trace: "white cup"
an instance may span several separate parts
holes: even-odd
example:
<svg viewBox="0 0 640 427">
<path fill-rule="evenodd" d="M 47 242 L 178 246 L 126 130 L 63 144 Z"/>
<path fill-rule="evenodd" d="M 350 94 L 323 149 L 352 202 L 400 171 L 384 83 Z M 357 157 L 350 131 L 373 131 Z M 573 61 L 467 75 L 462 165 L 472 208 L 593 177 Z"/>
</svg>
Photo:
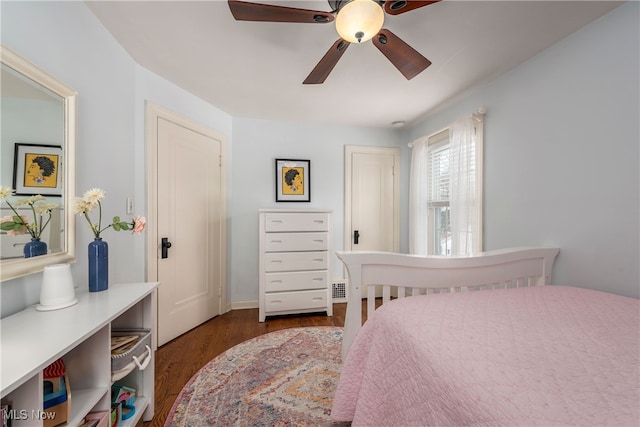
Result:
<svg viewBox="0 0 640 427">
<path fill-rule="evenodd" d="M 36 307 L 39 310 L 51 310 L 68 307 L 76 303 L 74 284 L 69 264 L 54 264 L 45 266 L 44 270 L 40 296 L 40 305 Z"/>
</svg>

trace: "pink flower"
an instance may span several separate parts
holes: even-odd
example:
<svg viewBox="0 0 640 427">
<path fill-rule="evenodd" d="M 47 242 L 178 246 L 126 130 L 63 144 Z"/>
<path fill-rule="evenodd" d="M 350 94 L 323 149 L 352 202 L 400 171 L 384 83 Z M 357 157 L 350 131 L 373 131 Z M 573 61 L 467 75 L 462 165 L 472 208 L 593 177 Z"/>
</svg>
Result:
<svg viewBox="0 0 640 427">
<path fill-rule="evenodd" d="M 28 223 L 29 219 L 25 216 L 21 216 L 22 222 L 19 230 L 11 229 L 6 231 L 7 235 L 14 236 L 22 235 L 27 233 L 27 227 L 24 225 Z M 8 215 L 0 218 L 0 223 L 5 223 L 9 222 L 14 223 L 14 215 Z"/>
<path fill-rule="evenodd" d="M 142 216 L 135 216 L 133 219 L 133 226 L 132 233 L 135 234 L 141 234 L 145 228 L 146 224 L 146 218 Z"/>
</svg>

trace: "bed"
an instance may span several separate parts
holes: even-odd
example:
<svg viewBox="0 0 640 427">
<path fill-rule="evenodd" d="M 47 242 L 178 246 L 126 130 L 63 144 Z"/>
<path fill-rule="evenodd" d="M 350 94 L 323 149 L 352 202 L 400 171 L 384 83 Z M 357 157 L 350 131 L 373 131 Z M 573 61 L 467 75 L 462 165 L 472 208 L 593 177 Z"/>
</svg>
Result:
<svg viewBox="0 0 640 427">
<path fill-rule="evenodd" d="M 343 366 L 334 398 L 331 416 L 335 421 L 351 421 L 354 426 L 447 425 L 464 426 L 603 425 L 640 426 L 640 302 L 636 299 L 577 287 L 550 285 L 553 263 L 559 251 L 554 248 L 515 248 L 483 253 L 469 257 L 429 257 L 373 252 L 338 252 L 349 273 L 349 295 L 343 342 Z M 367 320 L 362 326 L 361 287 L 367 288 Z M 382 305 L 376 310 L 375 295 L 382 295 Z"/>
</svg>

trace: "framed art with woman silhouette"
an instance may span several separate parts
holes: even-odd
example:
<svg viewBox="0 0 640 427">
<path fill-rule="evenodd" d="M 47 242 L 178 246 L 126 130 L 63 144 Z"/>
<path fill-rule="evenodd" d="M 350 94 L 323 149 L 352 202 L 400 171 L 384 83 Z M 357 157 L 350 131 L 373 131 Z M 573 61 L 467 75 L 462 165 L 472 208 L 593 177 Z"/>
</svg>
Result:
<svg viewBox="0 0 640 427">
<path fill-rule="evenodd" d="M 276 202 L 310 202 L 310 160 L 276 159 L 275 163 L 276 171 Z"/>
<path fill-rule="evenodd" d="M 53 145 L 15 143 L 13 185 L 16 195 L 25 195 L 62 196 L 62 180 L 63 174 L 60 169 L 62 168 L 62 147 Z"/>
</svg>

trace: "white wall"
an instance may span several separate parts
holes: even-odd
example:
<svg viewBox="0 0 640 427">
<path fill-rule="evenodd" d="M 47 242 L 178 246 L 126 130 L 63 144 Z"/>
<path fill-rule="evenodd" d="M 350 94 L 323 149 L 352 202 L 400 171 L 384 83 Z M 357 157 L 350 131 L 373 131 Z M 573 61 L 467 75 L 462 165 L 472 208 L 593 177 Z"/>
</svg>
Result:
<svg viewBox="0 0 640 427">
<path fill-rule="evenodd" d="M 561 248 L 552 282 L 601 290 L 634 297 L 640 297 L 639 248 L 640 235 L 639 116 L 640 77 L 639 57 L 640 47 L 639 2 L 629 2 L 560 42 L 487 86 L 421 123 L 410 131 L 410 139 L 436 131 L 460 116 L 470 113 L 483 104 L 489 109 L 485 119 L 484 246 L 485 250 L 524 245 L 549 245 Z"/>
<path fill-rule="evenodd" d="M 240 118 L 233 118 L 233 158 L 232 169 L 233 191 L 230 213 L 231 249 L 231 301 L 238 303 L 251 301 L 258 302 L 258 209 L 263 208 L 299 208 L 303 207 L 333 209 L 333 233 L 334 250 L 343 249 L 344 187 L 344 145 L 360 145 L 396 147 L 400 142 L 398 133 L 390 130 L 324 125 L 314 125 Z M 275 158 L 307 159 L 311 161 L 311 203 L 275 203 Z M 333 267 L 333 278 L 343 277 L 341 262 L 334 255 L 331 260 Z"/>
<path fill-rule="evenodd" d="M 1 11 L 1 43 L 78 91 L 77 191 L 79 195 L 93 186 L 102 187 L 107 193 L 103 214 L 106 218 L 125 214 L 126 197 L 134 196 L 137 202 L 136 213 L 145 216 L 144 133 L 144 99 L 150 99 L 166 108 L 191 117 L 230 136 L 232 117 L 137 65 L 94 16 L 83 2 L 15 2 L 3 1 Z M 110 283 L 141 281 L 145 280 L 145 262 L 144 237 L 110 231 L 103 236 L 109 244 Z M 1 283 L 1 317 L 38 302 L 39 297 L 41 273 Z M 83 219 L 78 217 L 76 244 L 77 262 L 71 267 L 77 287 L 86 287 L 87 267 L 87 245 L 93 238 Z"/>
</svg>

